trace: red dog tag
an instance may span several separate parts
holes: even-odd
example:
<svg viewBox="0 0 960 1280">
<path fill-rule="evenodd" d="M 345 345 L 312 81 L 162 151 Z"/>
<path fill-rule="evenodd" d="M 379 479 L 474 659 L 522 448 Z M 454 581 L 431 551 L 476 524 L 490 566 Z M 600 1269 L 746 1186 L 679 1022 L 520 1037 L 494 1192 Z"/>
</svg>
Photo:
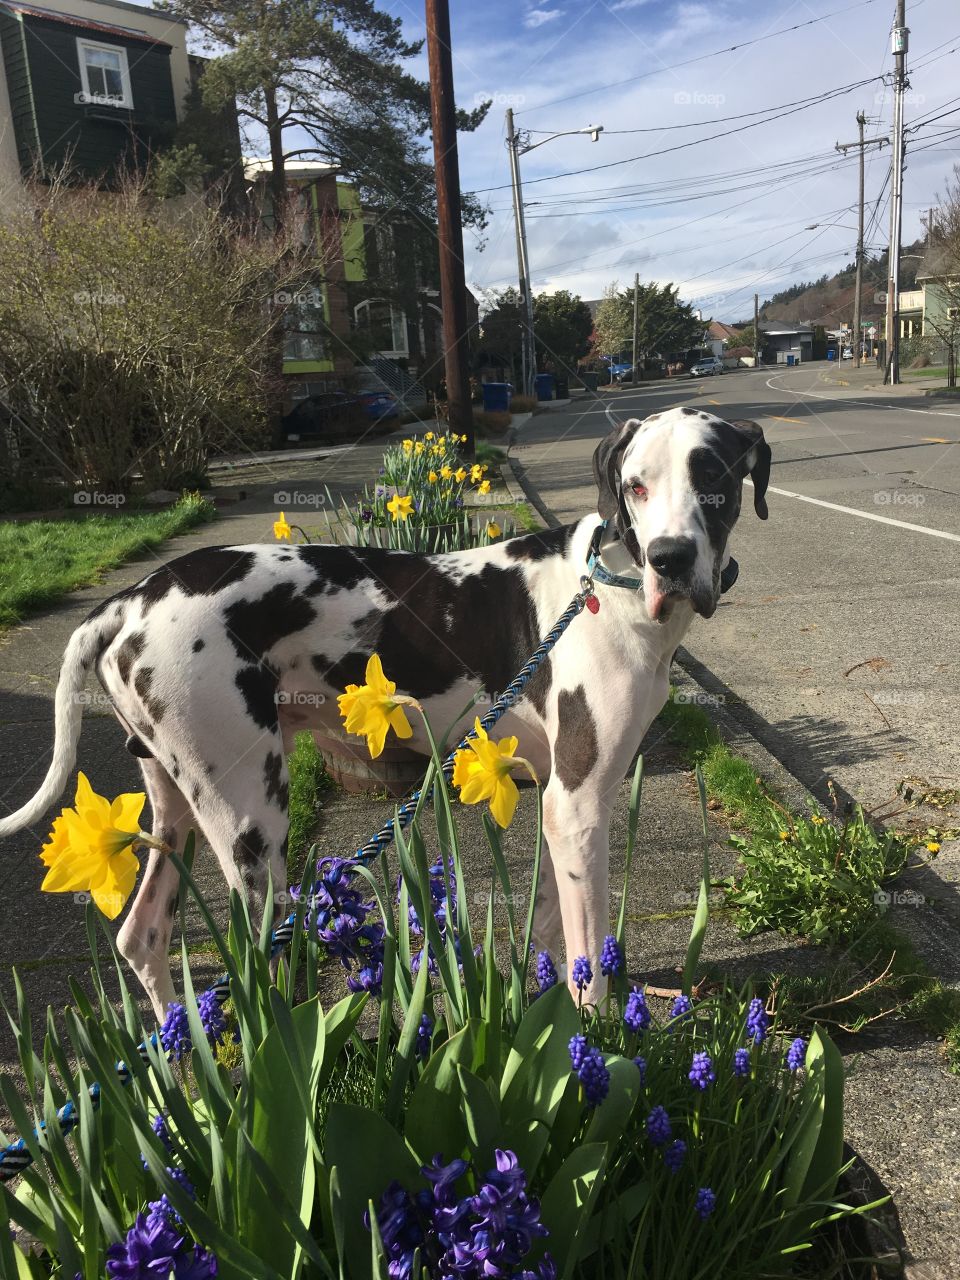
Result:
<svg viewBox="0 0 960 1280">
<path fill-rule="evenodd" d="M 589 595 L 586 600 L 586 607 L 592 614 L 596 614 L 599 612 L 600 604 L 598 598 L 594 595 Z"/>
</svg>

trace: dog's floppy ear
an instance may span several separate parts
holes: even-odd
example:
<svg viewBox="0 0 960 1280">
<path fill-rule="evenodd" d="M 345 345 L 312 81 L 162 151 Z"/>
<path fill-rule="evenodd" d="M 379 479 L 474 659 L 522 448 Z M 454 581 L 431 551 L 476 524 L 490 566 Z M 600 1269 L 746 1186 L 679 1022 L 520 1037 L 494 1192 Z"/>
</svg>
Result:
<svg viewBox="0 0 960 1280">
<path fill-rule="evenodd" d="M 598 512 L 603 519 L 610 520 L 618 513 L 620 501 L 620 468 L 625 447 L 640 425 L 639 419 L 631 419 L 614 427 L 600 442 L 593 455 L 593 470 L 598 489 Z"/>
<path fill-rule="evenodd" d="M 746 447 L 745 458 L 745 471 L 749 472 L 754 488 L 754 505 L 757 516 L 765 521 L 768 517 L 768 511 L 765 496 L 769 481 L 771 461 L 771 450 L 764 437 L 762 428 L 756 423 L 750 420 L 735 420 L 730 423 L 743 438 Z"/>
</svg>

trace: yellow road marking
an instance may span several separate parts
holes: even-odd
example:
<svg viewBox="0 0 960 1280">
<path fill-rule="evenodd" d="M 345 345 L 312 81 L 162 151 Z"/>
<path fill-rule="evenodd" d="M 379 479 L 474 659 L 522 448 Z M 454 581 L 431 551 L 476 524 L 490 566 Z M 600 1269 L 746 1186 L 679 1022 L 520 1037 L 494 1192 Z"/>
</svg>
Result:
<svg viewBox="0 0 960 1280">
<path fill-rule="evenodd" d="M 946 444 L 951 442 L 945 438 L 931 437 L 921 437 L 921 441 L 932 443 Z"/>
<path fill-rule="evenodd" d="M 714 405 L 719 405 L 720 401 L 715 399 L 711 399 L 707 401 L 707 402 Z"/>
<path fill-rule="evenodd" d="M 788 417 L 781 417 L 770 415 L 771 420 L 791 423 L 804 424 L 806 420 L 804 420 Z"/>
</svg>

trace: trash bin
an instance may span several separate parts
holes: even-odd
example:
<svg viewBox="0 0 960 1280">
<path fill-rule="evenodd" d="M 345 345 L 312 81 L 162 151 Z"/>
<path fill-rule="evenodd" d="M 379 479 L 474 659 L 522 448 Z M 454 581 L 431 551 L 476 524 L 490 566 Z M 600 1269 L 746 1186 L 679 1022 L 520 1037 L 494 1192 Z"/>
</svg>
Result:
<svg viewBox="0 0 960 1280">
<path fill-rule="evenodd" d="M 510 384 L 506 383 L 484 382 L 481 387 L 484 412 L 510 412 Z"/>
<path fill-rule="evenodd" d="M 543 373 L 535 375 L 535 387 L 536 397 L 538 401 L 548 401 L 554 399 L 554 375 L 550 373 Z"/>
<path fill-rule="evenodd" d="M 597 372 L 588 371 L 579 375 L 583 388 L 588 391 L 596 392 L 599 386 L 600 376 Z"/>
<path fill-rule="evenodd" d="M 556 398 L 559 400 L 569 399 L 569 386 L 568 379 L 564 377 L 557 377 L 555 383 Z"/>
<path fill-rule="evenodd" d="M 795 356 L 792 354 L 787 354 L 786 358 L 786 362 L 787 366 L 794 366 L 795 362 Z"/>
<path fill-rule="evenodd" d="M 836 351 L 832 348 L 827 349 L 827 357 L 828 361 L 833 361 L 836 357 Z"/>
</svg>

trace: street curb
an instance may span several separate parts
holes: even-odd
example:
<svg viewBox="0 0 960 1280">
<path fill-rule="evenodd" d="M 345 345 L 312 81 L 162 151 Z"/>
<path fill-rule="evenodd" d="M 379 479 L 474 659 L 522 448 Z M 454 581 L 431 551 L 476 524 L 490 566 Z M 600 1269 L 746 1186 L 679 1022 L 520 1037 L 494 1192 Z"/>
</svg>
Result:
<svg viewBox="0 0 960 1280">
<path fill-rule="evenodd" d="M 507 457 L 501 465 L 501 474 L 511 499 L 515 503 L 522 503 L 529 504 L 530 500 L 517 474 L 516 466 L 511 458 Z"/>
</svg>

